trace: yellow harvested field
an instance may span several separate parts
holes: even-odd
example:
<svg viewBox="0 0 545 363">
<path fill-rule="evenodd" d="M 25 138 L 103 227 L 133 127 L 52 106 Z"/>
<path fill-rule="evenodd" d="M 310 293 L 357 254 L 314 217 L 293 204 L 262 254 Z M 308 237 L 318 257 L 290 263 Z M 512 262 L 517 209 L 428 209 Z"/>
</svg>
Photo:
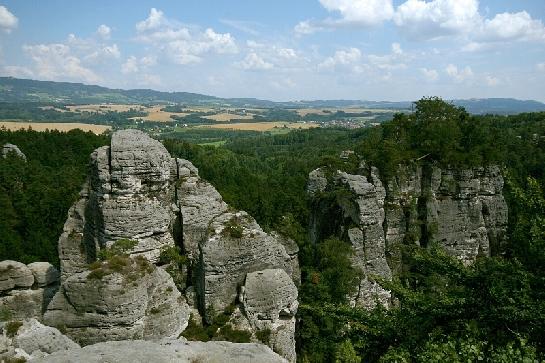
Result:
<svg viewBox="0 0 545 363">
<path fill-rule="evenodd" d="M 95 112 L 104 113 L 108 111 L 123 112 L 129 111 L 131 108 L 139 110 L 143 106 L 132 104 L 90 104 L 86 105 L 76 105 L 66 106 L 70 111 L 75 112 Z"/>
<path fill-rule="evenodd" d="M 252 119 L 253 115 L 249 114 L 245 115 L 239 115 L 231 113 L 220 113 L 218 114 L 206 116 L 202 117 L 204 118 L 212 120 L 219 122 L 227 122 L 231 120 L 238 119 L 238 120 L 242 119 L 246 120 L 247 119 Z"/>
<path fill-rule="evenodd" d="M 66 132 L 75 129 L 80 129 L 86 132 L 91 131 L 97 135 L 102 133 L 107 130 L 111 130 L 111 126 L 89 124 L 77 123 L 50 123 L 22 122 L 8 122 L 0 121 L 0 128 L 4 127 L 9 130 L 16 130 L 32 128 L 32 130 L 37 131 L 56 130 Z"/>
<path fill-rule="evenodd" d="M 207 125 L 199 126 L 207 128 L 230 129 L 238 130 L 255 131 L 267 131 L 272 130 L 276 127 L 277 128 L 282 128 L 286 127 L 292 129 L 307 129 L 311 128 L 318 127 L 318 125 L 313 123 L 300 123 L 278 122 L 258 122 L 254 123 L 237 123 L 229 124 Z"/>
<path fill-rule="evenodd" d="M 173 115 L 176 115 L 182 117 L 188 114 L 183 113 L 174 113 L 161 111 L 161 109 L 165 107 L 163 106 L 155 106 L 147 108 L 143 111 L 148 112 L 148 115 L 145 117 L 143 117 L 144 120 L 156 122 L 170 122 L 174 120 L 169 116 Z"/>
</svg>

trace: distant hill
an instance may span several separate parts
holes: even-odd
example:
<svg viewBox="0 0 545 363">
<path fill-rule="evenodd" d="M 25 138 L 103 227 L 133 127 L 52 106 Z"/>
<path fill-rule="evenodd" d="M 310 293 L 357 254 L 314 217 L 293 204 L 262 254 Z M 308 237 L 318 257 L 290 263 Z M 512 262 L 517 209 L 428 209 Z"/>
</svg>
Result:
<svg viewBox="0 0 545 363">
<path fill-rule="evenodd" d="M 93 85 L 87 85 L 80 83 L 75 83 L 31 80 L 8 77 L 0 77 L 0 102 L 31 102 L 73 104 L 106 103 L 144 104 L 153 103 L 178 103 L 196 105 L 273 108 L 341 108 L 354 107 L 374 109 L 411 110 L 412 101 L 395 102 L 383 101 L 343 100 L 321 100 L 278 102 L 253 98 L 221 98 L 202 94 L 183 92 L 164 92 L 147 89 L 134 89 L 130 90 L 114 89 Z M 468 112 L 475 114 L 515 114 L 525 112 L 532 112 L 545 111 L 545 104 L 537 101 L 527 101 L 508 98 L 489 98 L 485 99 L 453 100 L 454 104 L 465 107 Z"/>
</svg>

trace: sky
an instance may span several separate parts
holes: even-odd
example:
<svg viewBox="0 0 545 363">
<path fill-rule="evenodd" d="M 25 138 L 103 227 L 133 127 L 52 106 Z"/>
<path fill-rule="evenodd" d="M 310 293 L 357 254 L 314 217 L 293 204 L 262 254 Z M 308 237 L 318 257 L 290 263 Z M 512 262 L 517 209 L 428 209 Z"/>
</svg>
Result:
<svg viewBox="0 0 545 363">
<path fill-rule="evenodd" d="M 439 96 L 446 99 L 504 97 L 545 101 L 545 0 L 284 0 L 266 1 L 244 0 L 215 1 L 209 0 L 108 1 L 98 0 L 0 0 L 0 75 L 43 80 L 78 82 L 116 88 L 149 88 L 158 90 L 194 92 L 223 97 L 253 97 L 280 101 L 320 99 L 341 99 L 411 101 L 426 96 Z"/>
</svg>

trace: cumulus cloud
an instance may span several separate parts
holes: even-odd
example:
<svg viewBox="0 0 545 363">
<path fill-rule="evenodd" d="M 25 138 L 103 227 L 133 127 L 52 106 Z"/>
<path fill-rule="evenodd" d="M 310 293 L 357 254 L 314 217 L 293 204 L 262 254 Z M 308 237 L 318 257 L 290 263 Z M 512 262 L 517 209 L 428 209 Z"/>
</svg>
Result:
<svg viewBox="0 0 545 363">
<path fill-rule="evenodd" d="M 0 29 L 7 33 L 9 33 L 16 28 L 17 28 L 18 22 L 18 18 L 13 14 L 4 6 L 0 6 Z"/>
<path fill-rule="evenodd" d="M 245 70 L 269 70 L 275 67 L 273 64 L 266 61 L 260 56 L 256 52 L 251 52 L 245 57 L 243 61 L 239 62 L 240 67 Z"/>
<path fill-rule="evenodd" d="M 423 75 L 426 79 L 428 81 L 432 82 L 437 81 L 439 77 L 439 73 L 434 69 L 420 68 L 420 70 Z"/>
<path fill-rule="evenodd" d="M 395 24 L 399 27 L 403 34 L 413 39 L 422 40 L 437 38 L 442 36 L 451 35 L 462 34 L 470 32 L 480 23 L 481 19 L 478 9 L 478 0 L 435 0 L 428 2 L 421 0 L 408 0 L 397 8 L 394 18 Z"/>
<path fill-rule="evenodd" d="M 323 7 L 330 12 L 336 12 L 340 14 L 342 18 L 333 20 L 333 23 L 344 24 L 355 24 L 365 26 L 373 26 L 382 23 L 383 21 L 391 19 L 394 14 L 394 8 L 391 0 L 319 0 Z"/>
<path fill-rule="evenodd" d="M 485 20 L 480 37 L 484 40 L 497 41 L 510 41 L 514 40 L 529 41 L 545 41 L 545 28 L 541 20 L 534 20 L 526 11 L 516 13 L 505 13 L 497 14 L 494 18 Z"/>
<path fill-rule="evenodd" d="M 92 70 L 83 65 L 81 59 L 74 55 L 68 45 L 59 43 L 51 44 L 25 45 L 23 47 L 24 52 L 30 56 L 34 64 L 35 74 L 44 79 L 57 80 L 61 79 L 78 81 L 82 81 L 90 83 L 95 83 L 100 81 L 100 77 L 95 74 Z"/>
<path fill-rule="evenodd" d="M 143 57 L 139 59 L 137 57 L 130 55 L 121 66 L 121 72 L 124 74 L 138 73 L 138 72 L 147 70 L 148 68 L 153 66 L 157 64 L 157 57 L 153 55 L 148 55 Z"/>
<path fill-rule="evenodd" d="M 166 24 L 167 22 L 163 12 L 155 8 L 151 8 L 148 16 L 145 20 L 141 21 L 136 24 L 136 28 L 138 32 L 143 32 L 156 29 Z"/>
<path fill-rule="evenodd" d="M 104 24 L 101 24 L 97 29 L 97 34 L 103 39 L 109 39 L 111 35 L 111 28 Z"/>
<path fill-rule="evenodd" d="M 347 50 L 340 50 L 335 52 L 333 56 L 326 58 L 323 62 L 318 65 L 318 68 L 325 69 L 330 69 L 334 68 L 338 66 L 348 66 L 353 65 L 361 60 L 362 54 L 360 50 L 356 48 L 350 48 Z"/>
<path fill-rule="evenodd" d="M 121 71 L 124 75 L 125 74 L 135 73 L 139 71 L 138 62 L 136 57 L 135 56 L 131 56 L 126 59 L 126 60 L 121 66 Z"/>
<path fill-rule="evenodd" d="M 545 42 L 545 26 L 541 20 L 532 18 L 528 12 L 524 11 L 514 13 L 504 12 L 490 17 L 479 13 L 479 0 L 406 0 L 394 8 L 391 0 L 319 0 L 320 4 L 329 12 L 338 13 L 340 17 L 317 20 L 305 20 L 298 23 L 294 28 L 294 32 L 299 36 L 309 34 L 323 30 L 347 26 L 369 27 L 378 25 L 386 21 L 393 21 L 402 35 L 412 40 L 423 41 L 433 40 L 448 37 L 455 37 L 466 43 L 461 50 L 471 52 L 487 50 L 503 43 L 514 42 Z"/>
<path fill-rule="evenodd" d="M 474 74 L 473 73 L 471 67 L 467 66 L 466 67 L 462 69 L 458 69 L 458 67 L 452 64 L 449 64 L 446 68 L 445 70 L 448 76 L 452 78 L 455 82 L 460 83 L 472 78 Z"/>
<path fill-rule="evenodd" d="M 219 33 L 208 27 L 205 31 L 192 31 L 174 21 L 167 19 L 162 11 L 152 8 L 148 18 L 136 24 L 137 35 L 136 39 L 141 42 L 148 43 L 158 50 L 162 52 L 175 63 L 182 65 L 201 62 L 207 53 L 224 54 L 234 54 L 238 53 L 238 47 L 235 38 L 229 33 Z"/>
</svg>

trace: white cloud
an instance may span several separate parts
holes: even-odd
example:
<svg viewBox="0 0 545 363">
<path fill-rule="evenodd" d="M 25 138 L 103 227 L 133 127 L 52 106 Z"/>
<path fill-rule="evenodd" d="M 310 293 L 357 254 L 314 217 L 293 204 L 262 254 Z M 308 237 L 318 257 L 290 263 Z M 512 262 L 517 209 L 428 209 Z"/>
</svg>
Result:
<svg viewBox="0 0 545 363">
<path fill-rule="evenodd" d="M 151 8 L 148 18 L 136 24 L 136 29 L 138 32 L 142 32 L 156 29 L 163 25 L 167 22 L 162 11 L 158 10 L 155 8 Z"/>
<path fill-rule="evenodd" d="M 489 75 L 488 74 L 485 78 L 487 85 L 491 86 L 495 86 L 499 84 L 500 82 L 500 80 L 496 77 Z"/>
<path fill-rule="evenodd" d="M 118 59 L 121 57 L 121 53 L 117 45 L 118 44 L 114 44 L 109 46 L 105 45 L 101 47 L 93 52 L 87 55 L 84 59 L 89 62 L 101 62 L 106 61 L 112 59 Z"/>
<path fill-rule="evenodd" d="M 18 18 L 13 14 L 4 6 L 0 6 L 0 29 L 6 32 L 7 33 L 9 33 L 16 28 L 17 28 L 18 22 Z"/>
<path fill-rule="evenodd" d="M 127 60 L 121 66 L 121 71 L 124 75 L 125 74 L 135 73 L 139 71 L 138 62 L 136 57 L 135 56 L 131 56 L 127 58 Z"/>
<path fill-rule="evenodd" d="M 431 82 L 437 81 L 439 77 L 439 73 L 434 69 L 420 68 L 421 73 L 423 74 L 426 79 L 427 80 Z"/>
<path fill-rule="evenodd" d="M 149 56 L 145 56 L 140 59 L 140 62 L 143 66 L 148 67 L 153 66 L 157 64 L 157 57 L 154 55 L 147 55 Z"/>
<path fill-rule="evenodd" d="M 243 61 L 239 62 L 239 66 L 243 69 L 248 70 L 269 70 L 275 67 L 273 64 L 266 61 L 264 59 L 254 52 L 252 52 L 247 55 Z"/>
<path fill-rule="evenodd" d="M 545 28 L 541 20 L 532 19 L 532 17 L 525 11 L 515 13 L 505 13 L 497 14 L 494 18 L 485 20 L 482 29 L 481 39 L 491 41 L 545 41 Z"/>
<path fill-rule="evenodd" d="M 361 60 L 362 56 L 361 51 L 356 48 L 351 48 L 347 50 L 342 50 L 336 51 L 334 55 L 325 59 L 323 62 L 318 65 L 318 68 L 325 69 L 330 69 L 334 68 L 338 66 L 348 66 L 353 65 Z"/>
<path fill-rule="evenodd" d="M 295 33 L 298 35 L 308 35 L 324 29 L 323 27 L 315 24 L 309 20 L 305 20 L 298 23 L 294 28 Z"/>
<path fill-rule="evenodd" d="M 396 55 L 402 55 L 403 53 L 403 51 L 400 44 L 398 43 L 392 43 L 391 47 L 392 49 L 392 53 Z"/>
<path fill-rule="evenodd" d="M 208 27 L 204 32 L 195 30 L 191 31 L 175 22 L 167 19 L 162 11 L 152 8 L 147 19 L 136 24 L 137 34 L 136 40 L 142 42 L 151 44 L 155 49 L 161 52 L 174 63 L 183 65 L 201 62 L 207 53 L 224 54 L 234 54 L 238 53 L 238 47 L 235 38 L 229 33 L 218 33 Z"/>
<path fill-rule="evenodd" d="M 545 62 L 540 63 L 536 64 L 536 66 L 537 70 L 545 72 Z"/>
<path fill-rule="evenodd" d="M 345 23 L 367 26 L 373 26 L 382 23 L 383 21 L 391 19 L 394 14 L 394 8 L 391 0 L 319 0 L 322 6 L 327 10 L 331 12 L 340 12 L 341 18 L 332 22 L 341 24 Z"/>
<path fill-rule="evenodd" d="M 254 27 L 259 25 L 260 24 L 254 22 L 228 19 L 221 19 L 220 22 L 240 31 L 254 36 L 258 36 L 259 32 L 258 31 L 254 29 Z"/>
<path fill-rule="evenodd" d="M 473 77 L 473 72 L 471 68 L 472 67 L 467 66 L 463 69 L 458 69 L 458 67 L 452 64 L 449 64 L 446 68 L 445 70 L 448 76 L 452 78 L 455 82 L 459 82 L 457 83 L 463 82 Z"/>
<path fill-rule="evenodd" d="M 104 24 L 101 24 L 97 29 L 97 33 L 101 38 L 106 40 L 110 38 L 111 34 L 111 28 Z"/>
<path fill-rule="evenodd" d="M 277 51 L 278 56 L 283 59 L 288 60 L 295 60 L 299 57 L 298 56 L 295 50 L 291 48 L 278 48 Z"/>
<path fill-rule="evenodd" d="M 204 32 L 204 39 L 205 47 L 206 51 L 213 50 L 219 54 L 236 53 L 238 52 L 238 48 L 233 37 L 228 33 L 220 34 L 222 33 L 216 33 L 213 29 L 209 28 Z"/>
<path fill-rule="evenodd" d="M 95 74 L 92 70 L 82 65 L 82 61 L 71 52 L 71 48 L 67 45 L 58 43 L 52 44 L 24 45 L 23 50 L 30 56 L 34 63 L 35 74 L 45 79 L 56 80 L 67 80 L 82 81 L 90 83 L 95 83 L 100 81 L 100 77 Z"/>
<path fill-rule="evenodd" d="M 403 34 L 413 39 L 422 40 L 437 38 L 443 36 L 470 33 L 481 21 L 481 17 L 478 10 L 478 0 L 435 0 L 428 2 L 421 0 L 408 0 L 397 8 L 394 18 L 395 24 L 399 27 Z"/>
</svg>

